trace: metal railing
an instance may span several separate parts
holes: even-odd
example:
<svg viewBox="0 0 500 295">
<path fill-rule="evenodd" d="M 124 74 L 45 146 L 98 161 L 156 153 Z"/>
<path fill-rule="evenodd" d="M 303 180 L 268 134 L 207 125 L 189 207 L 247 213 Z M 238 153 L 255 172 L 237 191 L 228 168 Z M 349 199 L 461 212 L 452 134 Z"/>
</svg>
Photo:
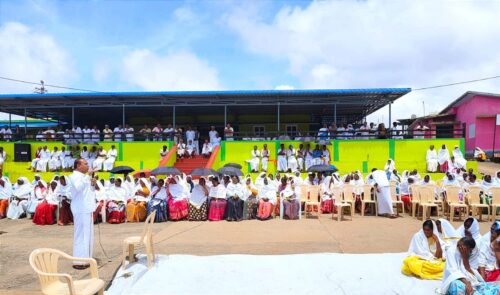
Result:
<svg viewBox="0 0 500 295">
<path fill-rule="evenodd" d="M 386 139 L 421 139 L 444 138 L 465 138 L 465 129 L 455 129 L 446 131 L 426 130 L 387 130 L 383 131 L 373 130 L 357 130 L 335 131 L 322 132 L 314 131 L 248 132 L 233 132 L 232 136 L 222 136 L 221 140 L 250 140 L 254 141 L 275 140 L 325 141 L 334 140 L 363 140 Z M 0 135 L 0 141 L 62 141 L 69 144 L 120 141 L 172 141 L 177 142 L 182 138 L 186 144 L 188 142 L 185 133 L 109 133 L 90 134 L 76 133 L 60 133 L 37 133 Z M 208 134 L 204 135 L 200 135 L 194 140 L 203 141 L 209 138 Z"/>
</svg>

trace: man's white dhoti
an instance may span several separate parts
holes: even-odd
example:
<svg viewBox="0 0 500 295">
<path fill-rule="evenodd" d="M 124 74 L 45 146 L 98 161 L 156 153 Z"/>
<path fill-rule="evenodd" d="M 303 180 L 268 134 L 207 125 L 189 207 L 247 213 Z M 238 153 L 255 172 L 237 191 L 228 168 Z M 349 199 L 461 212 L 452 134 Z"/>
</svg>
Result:
<svg viewBox="0 0 500 295">
<path fill-rule="evenodd" d="M 73 213 L 74 227 L 74 233 L 73 256 L 76 257 L 83 258 L 87 258 L 92 257 L 94 239 L 93 218 L 93 213 Z M 86 263 L 80 262 L 74 262 L 74 264 L 84 264 Z"/>
<path fill-rule="evenodd" d="M 260 158 L 260 152 L 257 150 L 252 150 L 252 157 L 249 161 L 251 168 L 252 171 L 259 171 Z"/>
<path fill-rule="evenodd" d="M 263 171 L 267 171 L 268 167 L 268 157 L 263 157 L 261 163 L 262 169 Z"/>
<path fill-rule="evenodd" d="M 278 171 L 282 172 L 286 172 L 288 168 L 287 167 L 287 163 L 286 156 L 284 155 L 278 155 L 277 168 Z"/>
<path fill-rule="evenodd" d="M 20 200 L 15 200 L 11 201 L 8 207 L 7 214 L 7 218 L 12 219 L 19 219 L 22 214 L 26 212 L 28 203 L 28 200 L 24 199 Z"/>
<path fill-rule="evenodd" d="M 293 172 L 297 171 L 298 165 L 297 158 L 296 160 L 295 156 L 289 156 L 287 166 L 288 164 L 288 169 L 291 169 L 292 173 Z"/>
<path fill-rule="evenodd" d="M 106 159 L 100 157 L 96 159 L 92 162 L 92 166 L 93 170 L 99 171 L 102 170 L 103 163 L 105 160 Z"/>
<path fill-rule="evenodd" d="M 46 172 L 47 170 L 47 165 L 49 161 L 49 158 L 40 158 L 36 165 L 36 170 L 39 171 Z"/>
<path fill-rule="evenodd" d="M 113 156 L 111 156 L 103 162 L 103 171 L 108 171 L 112 170 L 114 165 L 115 159 L 115 157 Z"/>
<path fill-rule="evenodd" d="M 377 195 L 378 211 L 379 214 L 394 214 L 392 201 L 390 193 L 390 188 L 389 186 L 386 186 L 382 187 L 378 187 Z"/>
</svg>

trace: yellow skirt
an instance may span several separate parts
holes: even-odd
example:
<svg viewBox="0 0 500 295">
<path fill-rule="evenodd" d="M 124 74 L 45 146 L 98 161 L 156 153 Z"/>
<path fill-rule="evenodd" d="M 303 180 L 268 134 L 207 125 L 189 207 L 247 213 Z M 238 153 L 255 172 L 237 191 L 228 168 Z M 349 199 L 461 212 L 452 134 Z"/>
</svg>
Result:
<svg viewBox="0 0 500 295">
<path fill-rule="evenodd" d="M 127 222 L 141 222 L 145 220 L 147 214 L 147 210 L 146 206 L 144 202 L 136 202 L 132 201 L 127 204 L 126 210 L 126 214 Z"/>
<path fill-rule="evenodd" d="M 436 259 L 432 261 L 428 261 L 420 258 L 417 256 L 410 256 L 404 259 L 402 268 L 401 270 L 403 274 L 410 276 L 414 276 L 418 277 L 422 279 L 435 280 L 440 280 L 442 279 L 445 266 L 445 262 L 441 259 Z"/>
</svg>

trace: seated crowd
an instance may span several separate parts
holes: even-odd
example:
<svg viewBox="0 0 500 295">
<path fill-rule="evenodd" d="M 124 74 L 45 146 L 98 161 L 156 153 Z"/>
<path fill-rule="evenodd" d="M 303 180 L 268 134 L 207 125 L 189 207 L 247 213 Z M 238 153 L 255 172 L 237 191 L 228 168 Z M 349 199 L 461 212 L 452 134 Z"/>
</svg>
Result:
<svg viewBox="0 0 500 295">
<path fill-rule="evenodd" d="M 452 295 L 467 294 L 499 294 L 500 290 L 500 249 L 500 221 L 496 220 L 492 224 L 489 231 L 481 236 L 478 220 L 469 216 L 459 228 L 455 229 L 447 219 L 429 220 L 424 221 L 422 229 L 414 235 L 411 240 L 407 256 L 404 260 L 401 270 L 403 274 L 429 280 L 443 280 L 439 293 Z"/>
</svg>

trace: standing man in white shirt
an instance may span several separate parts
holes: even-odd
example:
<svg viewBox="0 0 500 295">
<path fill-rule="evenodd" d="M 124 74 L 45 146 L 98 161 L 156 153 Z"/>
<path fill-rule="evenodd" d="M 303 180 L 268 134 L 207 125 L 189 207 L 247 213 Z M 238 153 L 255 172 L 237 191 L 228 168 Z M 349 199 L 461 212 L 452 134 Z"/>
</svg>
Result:
<svg viewBox="0 0 500 295">
<path fill-rule="evenodd" d="M 75 161 L 74 168 L 74 172 L 68 177 L 72 199 L 71 204 L 71 210 L 73 215 L 74 225 L 74 235 L 73 256 L 80 258 L 91 258 L 93 250 L 94 231 L 93 224 L 93 212 L 95 208 L 95 199 L 94 188 L 96 183 L 96 179 L 86 175 L 89 171 L 88 162 L 81 158 Z M 89 264 L 85 264 L 81 262 L 73 262 L 73 268 L 78 269 L 85 269 L 89 267 Z"/>
<path fill-rule="evenodd" d="M 126 139 L 126 141 L 130 141 L 128 142 L 134 141 L 134 128 L 130 126 L 128 125 L 129 124 L 125 125 L 124 131 Z"/>
<path fill-rule="evenodd" d="M 210 142 L 212 145 L 213 146 L 216 141 L 216 140 L 218 133 L 215 129 L 215 126 L 211 126 L 211 130 L 209 132 L 209 136 Z"/>
<path fill-rule="evenodd" d="M 234 130 L 228 122 L 224 130 L 225 140 L 228 141 L 233 141 Z"/>
<path fill-rule="evenodd" d="M 121 125 L 117 125 L 119 126 L 115 127 L 113 131 L 114 135 L 114 141 L 117 142 L 121 141 L 122 140 L 122 136 L 123 130 Z"/>
</svg>

